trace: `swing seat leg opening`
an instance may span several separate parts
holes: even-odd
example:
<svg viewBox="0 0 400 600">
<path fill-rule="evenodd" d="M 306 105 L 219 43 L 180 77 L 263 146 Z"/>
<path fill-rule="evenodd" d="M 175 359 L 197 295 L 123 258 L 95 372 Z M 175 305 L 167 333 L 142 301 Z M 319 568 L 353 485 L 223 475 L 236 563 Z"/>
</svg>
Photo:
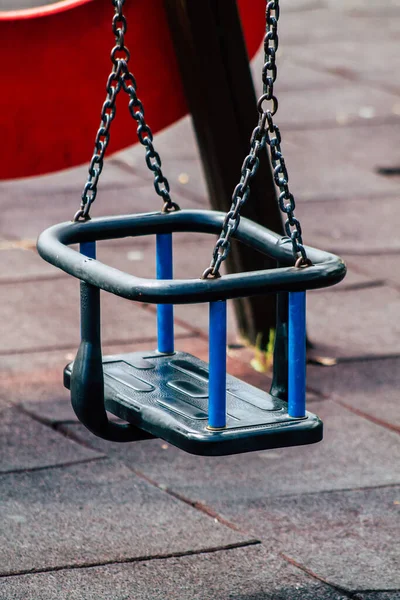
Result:
<svg viewBox="0 0 400 600">
<path fill-rule="evenodd" d="M 309 444 L 322 441 L 322 423 L 318 417 L 308 412 L 303 418 L 289 417 L 287 403 L 228 374 L 226 384 L 226 404 L 227 408 L 226 427 L 215 431 L 208 429 L 208 393 L 209 365 L 201 360 L 187 353 L 162 354 L 156 351 L 142 352 L 103 357 L 105 404 L 107 411 L 132 424 L 151 435 L 163 439 L 187 452 L 198 455 L 219 456 L 268 449 Z M 72 362 L 64 370 L 64 384 L 69 390 L 72 367 Z"/>
</svg>

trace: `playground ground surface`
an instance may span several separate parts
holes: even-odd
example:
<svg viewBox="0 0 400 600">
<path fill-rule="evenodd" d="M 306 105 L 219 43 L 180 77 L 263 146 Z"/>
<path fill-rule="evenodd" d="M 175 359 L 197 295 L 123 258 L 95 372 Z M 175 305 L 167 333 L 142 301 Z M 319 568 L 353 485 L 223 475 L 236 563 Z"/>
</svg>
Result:
<svg viewBox="0 0 400 600">
<path fill-rule="evenodd" d="M 2 527 L 0 533 L 0 600 L 41 600 L 400 600 L 400 401 L 400 250 L 399 223 L 400 157 L 400 1 L 290 0 L 282 12 L 280 69 L 277 90 L 280 98 L 279 125 L 306 243 L 340 254 L 348 264 L 348 277 L 336 288 L 308 294 L 309 335 L 320 355 L 338 358 L 336 367 L 307 366 L 309 408 L 323 418 L 326 438 L 319 445 L 220 458 L 204 458 L 187 455 L 158 439 L 123 445 L 103 442 L 84 430 L 75 419 L 62 383 L 62 369 L 74 356 L 79 338 L 77 282 L 40 260 L 33 247 L 40 230 L 74 215 L 86 176 L 84 167 L 40 178 L 0 183 L 0 297 L 2 332 L 0 368 L 0 454 Z M 151 210 L 159 207 L 144 163 L 142 149 L 136 146 L 108 159 L 93 215 Z M 158 136 L 158 148 L 180 206 L 199 208 L 208 206 L 205 182 L 188 118 Z M 103 295 L 103 351 L 110 353 L 155 348 L 155 309 Z M 100 243 L 99 259 L 146 277 L 154 272 L 154 248 L 150 240 Z M 204 358 L 207 354 L 207 308 L 196 305 L 176 308 L 177 347 Z M 179 235 L 175 245 L 176 277 L 199 274 L 210 260 L 212 240 L 200 235 Z M 270 379 L 249 367 L 250 351 L 239 346 L 231 309 L 229 371 L 256 385 L 267 388 Z M 253 66 L 257 76 L 262 62 L 259 55 Z"/>
</svg>

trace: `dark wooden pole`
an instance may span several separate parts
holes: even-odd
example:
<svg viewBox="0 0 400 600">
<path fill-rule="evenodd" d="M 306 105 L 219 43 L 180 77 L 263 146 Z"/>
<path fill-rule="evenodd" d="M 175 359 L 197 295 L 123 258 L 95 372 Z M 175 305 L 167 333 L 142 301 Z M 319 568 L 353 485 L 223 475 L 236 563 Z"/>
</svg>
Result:
<svg viewBox="0 0 400 600">
<path fill-rule="evenodd" d="M 257 123 L 256 98 L 238 11 L 235 0 L 164 0 L 187 100 L 193 121 L 206 178 L 212 207 L 225 212 L 229 210 L 233 191 L 240 178 L 240 170 L 244 159 L 248 152 L 251 133 Z M 235 300 L 235 308 L 240 334 L 252 344 L 263 348 L 267 347 L 271 329 L 275 329 L 275 296 L 269 295 Z M 243 210 L 243 215 L 279 233 L 284 233 L 269 161 L 266 152 L 261 160 L 259 171 L 251 187 L 251 195 Z M 265 269 L 276 267 L 274 261 L 233 241 L 230 257 L 227 262 L 228 272 L 238 272 Z"/>
</svg>

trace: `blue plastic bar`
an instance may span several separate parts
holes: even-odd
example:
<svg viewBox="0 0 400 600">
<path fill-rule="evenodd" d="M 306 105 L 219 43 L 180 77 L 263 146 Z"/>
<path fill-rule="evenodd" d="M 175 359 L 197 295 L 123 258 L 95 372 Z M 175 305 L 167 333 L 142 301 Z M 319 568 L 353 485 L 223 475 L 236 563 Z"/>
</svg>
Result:
<svg viewBox="0 0 400 600">
<path fill-rule="evenodd" d="M 88 257 L 89 258 L 96 259 L 96 242 L 82 242 L 80 245 L 80 253 Z"/>
<path fill-rule="evenodd" d="M 226 427 L 226 354 L 227 332 L 227 306 L 226 301 L 216 301 L 209 304 L 209 394 L 208 417 L 208 427 L 211 429 L 218 429 Z"/>
<path fill-rule="evenodd" d="M 288 410 L 289 416 L 297 418 L 306 416 L 306 292 L 289 292 L 289 301 L 288 346 Z"/>
<path fill-rule="evenodd" d="M 173 305 L 161 304 L 157 306 L 158 352 L 167 353 L 174 353 L 174 326 Z M 173 279 L 173 255 L 172 234 L 169 233 L 165 234 L 157 234 L 156 239 L 156 278 L 164 280 Z"/>
</svg>

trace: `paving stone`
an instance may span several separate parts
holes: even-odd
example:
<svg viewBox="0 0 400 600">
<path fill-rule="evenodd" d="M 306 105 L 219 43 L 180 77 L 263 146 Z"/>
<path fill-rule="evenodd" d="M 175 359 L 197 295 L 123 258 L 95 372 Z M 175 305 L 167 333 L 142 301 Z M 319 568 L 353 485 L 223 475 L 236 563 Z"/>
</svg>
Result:
<svg viewBox="0 0 400 600">
<path fill-rule="evenodd" d="M 259 498 L 307 493 L 400 483 L 400 451 L 398 435 L 353 414 L 344 408 L 326 400 L 312 403 L 310 409 L 321 417 L 325 426 L 323 443 L 305 447 L 278 449 L 226 457 L 199 457 L 186 454 L 161 440 L 154 440 L 121 446 L 115 443 L 106 443 L 94 437 L 81 426 L 66 426 L 65 430 L 90 445 L 127 463 L 150 478 L 193 501 L 206 504 L 225 514 L 231 506 L 243 507 Z"/>
<path fill-rule="evenodd" d="M 322 3 L 318 6 L 317 2 L 311 7 L 309 2 L 309 10 L 305 10 L 301 1 L 297 0 L 294 3 L 299 10 L 290 10 L 290 3 L 281 6 L 281 17 L 279 25 L 280 49 L 282 55 L 286 56 L 287 45 L 309 45 L 317 43 L 341 43 L 345 41 L 352 41 L 356 39 L 359 44 L 370 40 L 370 32 L 373 25 L 380 27 L 385 31 L 385 40 L 387 30 L 391 31 L 390 24 L 394 30 L 396 20 L 392 13 L 389 19 L 385 14 L 385 9 L 388 4 L 386 0 L 384 8 L 380 2 L 379 10 L 372 11 L 361 11 L 359 5 L 348 1 L 344 3 L 338 2 L 330 3 L 328 11 L 326 2 L 322 8 Z M 344 9 L 348 9 L 344 15 Z"/>
<path fill-rule="evenodd" d="M 375 136 L 371 136 L 371 128 L 369 122 L 356 128 L 349 127 L 320 128 L 316 130 L 291 131 L 283 115 L 282 130 L 284 142 L 283 148 L 292 183 L 292 187 L 299 199 L 325 199 L 350 198 L 384 194 L 397 195 L 398 185 L 392 178 L 385 178 L 376 173 L 376 168 L 387 165 L 380 162 L 380 157 L 386 157 L 389 149 L 395 146 L 399 133 L 399 125 L 395 123 L 384 125 L 374 125 Z M 361 103 L 363 92 L 346 84 L 347 95 L 334 91 L 314 91 L 299 97 L 292 92 L 282 94 L 282 106 L 287 98 L 286 116 L 292 123 L 295 115 L 298 123 L 304 121 L 296 112 L 292 105 L 304 102 L 304 111 L 308 111 L 310 99 L 328 95 L 331 108 L 326 108 L 326 98 L 317 103 L 317 111 L 310 111 L 309 119 L 330 119 L 343 118 L 343 112 L 350 116 L 364 107 Z M 198 207 L 206 207 L 208 203 L 205 184 L 196 149 L 190 158 L 181 158 L 178 150 L 172 145 L 168 150 L 168 155 L 164 161 L 167 173 L 171 172 L 171 180 L 175 180 L 183 173 L 189 174 L 189 181 L 184 185 L 177 187 L 176 191 L 191 200 L 183 200 L 182 206 L 188 206 L 192 202 Z M 378 91 L 375 102 L 379 104 L 380 94 L 384 94 L 388 113 L 397 106 L 395 97 L 385 93 Z M 124 155 L 128 161 L 136 161 L 136 146 Z M 145 173 L 145 167 L 139 163 L 137 172 Z M 357 110 L 348 106 L 361 104 Z M 164 150 L 162 142 L 160 151 Z M 347 105 L 344 111 L 342 105 Z"/>
<path fill-rule="evenodd" d="M 208 194 L 205 179 L 197 149 L 193 148 L 191 152 L 194 156 L 192 157 L 180 157 L 180 151 L 173 145 L 168 147 L 165 141 L 158 150 L 161 154 L 162 158 L 163 170 L 170 182 L 175 201 L 177 201 L 181 208 L 205 208 L 209 205 Z M 148 177 L 146 165 L 141 161 L 137 161 L 137 157 L 136 146 L 122 157 L 126 161 L 126 165 L 130 168 L 133 164 L 132 170 L 139 176 Z M 150 180 L 147 184 L 152 191 L 153 185 Z M 153 202 L 153 206 L 156 206 L 157 196 Z M 152 210 L 149 201 L 149 206 L 148 210 Z"/>
<path fill-rule="evenodd" d="M 4 325 L 2 335 L 2 353 L 13 352 L 41 347 L 76 347 L 79 343 L 79 282 L 73 278 L 66 278 L 61 280 L 43 281 L 35 285 L 25 283 L 0 285 L 1 319 Z M 130 341 L 156 338 L 156 319 L 140 305 L 104 292 L 102 296 L 102 340 L 110 342 L 120 340 Z M 183 327 L 176 325 L 176 334 L 186 333 Z"/>
<path fill-rule="evenodd" d="M 359 254 L 366 250 L 370 253 L 390 250 L 400 252 L 400 240 L 391 232 L 391 214 L 396 214 L 398 202 L 394 199 L 383 199 L 378 202 L 370 200 L 365 201 L 361 200 L 321 202 L 304 202 L 298 212 L 304 229 L 304 236 L 309 245 L 343 254 L 355 252 Z M 355 225 L 365 210 L 368 214 L 368 219 L 364 219 L 361 225 Z M 361 264 L 369 259 L 369 253 L 367 258 L 353 258 L 352 262 Z M 326 217 L 327 211 L 330 215 L 328 227 L 320 227 Z"/>
<path fill-rule="evenodd" d="M 326 7 L 325 0 L 286 0 L 285 8 L 289 12 L 300 13 L 304 11 L 309 11 L 324 8 Z"/>
<path fill-rule="evenodd" d="M 20 405 L 37 418 L 55 425 L 67 421 L 76 420 L 70 408 L 69 392 L 63 387 L 63 370 L 66 364 L 74 359 L 77 350 L 73 347 L 67 351 L 50 351 L 5 355 L 1 357 L 0 366 L 0 402 L 5 405 L 14 404 Z M 141 343 L 135 342 L 115 345 L 111 344 L 103 344 L 103 355 L 109 355 L 142 350 L 147 351 L 156 349 L 156 340 Z M 177 347 L 184 351 L 190 351 L 206 359 L 208 354 L 208 343 L 204 340 L 182 337 L 177 340 Z M 248 368 L 244 363 L 240 362 L 239 366 L 244 365 L 243 371 L 248 371 L 251 377 L 249 382 L 257 385 L 258 380 L 266 377 Z M 235 371 L 232 367 L 233 360 L 229 359 L 230 371 Z"/>
<path fill-rule="evenodd" d="M 64 222 L 70 220 L 79 206 L 82 189 L 87 177 L 82 178 L 81 169 L 72 169 L 65 189 L 57 179 L 53 183 L 48 180 L 50 176 L 34 178 L 33 190 L 28 190 L 26 182 L 32 180 L 20 180 L 12 183 L 8 182 L 0 184 L 0 206 L 3 218 L 0 223 L 0 231 L 6 238 L 29 239 L 36 239 L 43 230 L 59 222 Z M 162 205 L 160 199 L 155 192 L 151 179 L 145 179 L 138 177 L 129 169 L 123 169 L 119 167 L 110 168 L 109 181 L 101 181 L 95 206 L 91 209 L 93 216 L 102 216 L 159 210 Z M 191 208 L 197 208 L 197 204 L 189 199 L 184 200 L 176 193 L 176 202 Z M 103 172 L 106 173 L 110 165 L 106 164 Z M 29 220 L 25 217 L 29 209 Z"/>
<path fill-rule="evenodd" d="M 208 203 L 208 197 L 205 179 L 200 160 L 200 156 L 191 120 L 189 116 L 180 120 L 172 126 L 157 134 L 157 150 L 162 157 L 163 171 L 170 183 L 174 197 L 177 193 L 180 198 L 179 202 L 182 207 L 206 207 Z M 148 170 L 143 157 L 143 147 L 136 145 L 114 155 L 111 160 L 115 164 L 123 168 L 142 181 L 142 187 L 146 181 L 150 189 L 153 190 L 152 177 Z"/>
<path fill-rule="evenodd" d="M 31 594 L 32 598 L 40 588 L 40 600 L 97 600 L 101 598 L 109 600 L 127 600 L 133 597 L 137 600 L 213 600 L 313 600 L 346 600 L 342 594 L 302 573 L 276 556 L 269 554 L 260 546 L 245 548 L 195 556 L 189 556 L 137 563 L 82 569 L 65 570 L 58 572 L 5 578 L 2 582 L 1 600 L 18 600 Z"/>
<path fill-rule="evenodd" d="M 340 358 L 376 356 L 386 356 L 391 353 L 400 353 L 400 326 L 398 318 L 400 307 L 400 294 L 389 287 L 385 286 L 352 291 L 347 291 L 332 293 L 328 291 L 308 294 L 308 330 L 309 338 L 323 354 Z"/>
<path fill-rule="evenodd" d="M 17 248 L 7 250 L 3 250 L 0 245 L 0 284 L 11 281 L 16 282 L 26 278 L 33 279 L 44 277 L 51 277 L 59 274 L 52 266 L 41 259 L 35 251 Z"/>
<path fill-rule="evenodd" d="M 362 272 L 371 277 L 375 277 L 378 276 L 386 281 L 389 285 L 400 286 L 399 254 L 383 254 L 382 255 L 368 256 L 368 260 L 359 260 L 359 264 L 357 266 Z M 351 257 L 347 260 L 351 266 L 356 264 L 356 257 Z"/>
<path fill-rule="evenodd" d="M 304 44 L 296 46 L 296 61 L 304 65 L 318 67 L 328 70 L 332 73 L 343 73 L 346 79 L 350 78 L 372 83 L 377 87 L 388 85 L 392 89 L 398 89 L 400 85 L 399 71 L 400 61 L 397 51 L 397 39 L 387 40 L 380 44 L 379 53 L 370 39 L 362 43 L 355 37 L 351 40 L 340 40 L 336 43 L 329 41 L 317 44 Z"/>
<path fill-rule="evenodd" d="M 313 12 L 319 9 L 329 9 L 330 12 L 334 11 L 352 13 L 354 10 L 356 15 L 365 13 L 370 14 L 378 13 L 379 14 L 395 11 L 400 5 L 399 0 L 386 0 L 383 6 L 380 0 L 287 0 L 285 4 L 286 11 L 296 13 Z"/>
<path fill-rule="evenodd" d="M 279 72 L 275 87 L 280 98 L 281 93 L 292 91 L 301 91 L 306 95 L 313 90 L 330 87 L 332 89 L 339 85 L 343 85 L 343 80 L 338 76 L 322 70 L 316 70 L 311 67 L 302 65 L 295 61 L 296 53 L 293 53 L 291 47 L 286 47 L 286 42 L 283 43 L 279 52 Z M 256 56 L 252 63 L 252 71 L 255 88 L 258 95 L 261 95 L 262 89 L 261 75 L 263 63 L 263 55 L 260 51 Z"/>
<path fill-rule="evenodd" d="M 4 408 L 0 406 L 0 473 L 55 466 L 59 466 L 91 460 L 104 456 L 103 454 L 92 450 L 64 437 L 64 436 L 14 408 Z"/>
<path fill-rule="evenodd" d="M 354 255 L 347 255 L 343 253 L 340 253 L 347 267 L 347 272 L 345 278 L 338 284 L 328 289 L 332 292 L 340 292 L 354 289 L 358 289 L 361 287 L 368 287 L 381 286 L 385 283 L 385 279 L 378 270 L 374 272 L 366 273 L 360 269 L 361 266 Z M 326 288 L 322 288 L 312 293 L 326 292 Z"/>
<path fill-rule="evenodd" d="M 88 174 L 88 163 L 79 166 L 48 174 L 42 176 L 8 180 L 2 180 L 0 184 L 0 190 L 2 195 L 13 195 L 25 192 L 37 201 L 46 196 L 50 199 L 53 195 L 58 193 L 75 194 L 79 197 Z M 111 156 L 106 156 L 104 164 L 104 169 L 101 176 L 102 187 L 106 189 L 113 186 L 118 180 L 118 187 L 127 187 L 133 183 L 140 183 L 135 178 L 132 173 L 121 169 L 117 164 L 113 163 Z"/>
<path fill-rule="evenodd" d="M 61 424 L 79 422 L 72 408 L 68 390 L 62 389 L 64 398 L 51 399 L 51 401 L 41 401 L 37 402 L 27 401 L 19 403 L 19 405 L 25 412 L 33 417 L 54 427 L 57 427 Z"/>
<path fill-rule="evenodd" d="M 381 90 L 374 90 L 366 85 L 341 83 L 334 86 L 322 89 L 303 91 L 282 91 L 279 95 L 279 118 L 282 132 L 294 127 L 305 128 L 309 126 L 323 124 L 331 124 L 346 125 L 358 123 L 364 123 L 371 113 L 375 119 L 383 119 L 394 113 L 393 109 L 399 105 L 399 98 L 394 94 Z"/>
<path fill-rule="evenodd" d="M 361 10 L 368 13 L 381 12 L 384 14 L 388 11 L 391 15 L 393 10 L 400 8 L 400 4 L 399 0 L 388 0 L 383 4 L 378 0 L 324 0 L 326 7 L 330 9 L 343 10 Z M 396 13 L 400 16 L 400 14 Z"/>
<path fill-rule="evenodd" d="M 355 599 L 358 600 L 397 600 L 400 596 L 400 589 L 393 592 L 384 592 L 370 593 L 372 594 L 367 593 L 367 594 L 363 593 L 359 595 L 359 599 Z"/>
<path fill-rule="evenodd" d="M 196 138 L 192 122 L 191 117 L 187 115 L 172 125 L 161 131 L 156 133 L 157 150 L 162 153 L 171 151 L 176 158 L 183 160 L 197 158 L 199 154 L 196 144 Z M 140 168 L 145 164 L 143 150 L 138 144 L 128 149 L 125 149 L 113 155 L 111 161 L 124 157 L 124 160 L 133 167 Z M 163 168 L 168 179 L 170 174 Z M 161 157 L 167 160 L 169 156 Z"/>
<path fill-rule="evenodd" d="M 308 381 L 311 386 L 317 387 L 325 394 L 334 396 L 340 402 L 380 422 L 386 423 L 391 427 L 396 427 L 400 430 L 400 405 L 399 400 L 400 378 L 400 358 L 384 360 L 369 360 L 364 362 L 350 363 L 340 363 L 333 368 L 323 369 L 309 365 L 308 370 Z"/>
<path fill-rule="evenodd" d="M 371 89 L 370 85 L 361 82 L 349 82 L 338 76 L 320 68 L 315 69 L 310 61 L 305 65 L 298 60 L 297 46 L 290 45 L 297 40 L 300 45 L 307 44 L 323 38 L 325 45 L 331 36 L 338 36 L 337 18 L 332 18 L 331 11 L 314 11 L 288 14 L 289 21 L 283 18 L 280 34 L 280 48 L 278 56 L 278 77 L 275 88 L 279 98 L 279 124 L 286 143 L 286 131 L 294 127 L 304 129 L 308 126 L 328 122 L 342 127 L 365 122 L 371 116 L 382 119 L 389 118 L 395 119 L 399 109 L 399 98 L 396 94 L 384 89 Z M 370 22 L 356 18 L 341 19 L 339 43 L 344 43 L 343 39 L 350 40 L 356 36 L 358 41 L 362 32 L 367 43 L 370 37 L 371 26 L 377 26 L 375 17 Z M 263 52 L 259 51 L 252 63 L 252 71 L 256 92 L 259 96 L 262 92 L 261 72 L 264 60 Z M 306 27 L 308 36 L 303 36 Z"/>
<path fill-rule="evenodd" d="M 365 200 L 369 199 L 379 206 L 389 197 L 394 197 L 398 192 L 398 184 L 393 178 L 383 177 L 375 172 L 378 167 L 396 164 L 396 156 L 391 157 L 390 153 L 396 146 L 396 140 L 399 135 L 399 125 L 375 125 L 372 131 L 370 125 L 351 128 L 341 127 L 300 131 L 282 130 L 283 142 L 282 148 L 285 154 L 286 162 L 291 180 L 291 186 L 299 201 L 296 212 L 302 214 L 303 208 L 302 200 L 311 200 L 342 199 L 348 201 L 355 198 Z M 346 208 L 338 204 L 329 210 L 326 205 L 322 210 L 329 211 L 329 219 Z M 382 209 L 371 221 L 379 223 L 385 217 Z M 369 210 L 373 210 L 372 202 L 367 205 Z M 373 236 L 370 240 L 370 244 L 374 242 Z M 308 234 L 305 228 L 304 235 Z"/>
<path fill-rule="evenodd" d="M 97 257 L 102 262 L 126 272 L 145 278 L 156 278 L 156 260 L 155 241 L 153 237 L 124 240 L 124 244 L 106 244 L 98 243 Z M 176 233 L 173 237 L 173 247 L 174 279 L 199 279 L 202 273 L 209 264 L 216 240 L 216 235 Z M 221 272 L 225 272 L 224 266 Z M 144 240 L 143 245 L 140 240 Z"/>
<path fill-rule="evenodd" d="M 263 540 L 299 565 L 331 584 L 351 591 L 400 590 L 400 572 L 398 568 L 400 553 L 398 541 L 400 525 L 399 512 L 400 486 L 363 490 L 335 492 L 323 494 L 310 494 L 272 498 L 259 495 L 250 502 L 244 503 L 234 502 L 225 513 L 245 527 L 252 527 Z"/>
<path fill-rule="evenodd" d="M 63 566 L 98 564 L 142 557 L 147 558 L 168 554 L 224 547 L 232 544 L 245 542 L 251 538 L 235 531 L 165 493 L 136 476 L 125 466 L 107 461 L 100 461 L 89 465 L 85 464 L 58 469 L 6 475 L 2 479 L 2 518 L 1 569 L 3 575 L 35 569 L 52 569 Z"/>
</svg>

